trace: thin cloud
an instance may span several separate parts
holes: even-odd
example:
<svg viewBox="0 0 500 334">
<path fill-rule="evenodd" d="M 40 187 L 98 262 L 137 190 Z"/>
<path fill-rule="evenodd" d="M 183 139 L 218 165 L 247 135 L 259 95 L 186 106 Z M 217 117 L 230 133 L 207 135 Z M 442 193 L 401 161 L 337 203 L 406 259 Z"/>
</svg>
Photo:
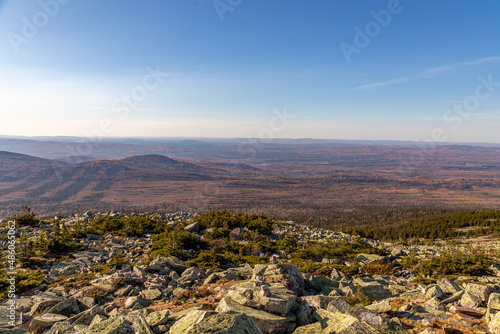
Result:
<svg viewBox="0 0 500 334">
<path fill-rule="evenodd" d="M 449 65 L 434 67 L 427 69 L 413 76 L 398 78 L 385 81 L 362 85 L 355 88 L 352 90 L 364 90 L 384 87 L 392 85 L 404 83 L 419 79 L 435 77 L 439 75 L 444 73 L 453 71 L 461 68 L 483 64 L 500 61 L 500 57 L 495 56 L 477 59 L 472 61 L 457 63 Z"/>
</svg>

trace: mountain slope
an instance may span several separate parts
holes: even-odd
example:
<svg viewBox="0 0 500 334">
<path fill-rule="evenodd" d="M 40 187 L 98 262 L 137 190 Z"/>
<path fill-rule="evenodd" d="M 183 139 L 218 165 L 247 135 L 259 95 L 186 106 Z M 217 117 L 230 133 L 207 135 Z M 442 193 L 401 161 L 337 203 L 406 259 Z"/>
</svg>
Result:
<svg viewBox="0 0 500 334">
<path fill-rule="evenodd" d="M 101 160 L 85 162 L 77 164 L 70 164 L 54 160 L 43 159 L 21 154 L 0 151 L 0 203 L 28 202 L 35 203 L 81 202 L 86 203 L 113 197 L 113 192 L 123 192 L 119 195 L 127 195 L 127 189 L 131 190 L 129 195 L 132 200 L 134 193 L 142 187 L 145 192 L 149 190 L 152 183 L 206 181 L 230 175 L 235 166 L 226 169 L 224 164 L 213 165 L 188 161 L 178 161 L 165 156 L 153 154 L 140 156 L 134 156 L 118 160 Z M 241 170 L 248 170 L 253 171 L 248 167 Z"/>
</svg>

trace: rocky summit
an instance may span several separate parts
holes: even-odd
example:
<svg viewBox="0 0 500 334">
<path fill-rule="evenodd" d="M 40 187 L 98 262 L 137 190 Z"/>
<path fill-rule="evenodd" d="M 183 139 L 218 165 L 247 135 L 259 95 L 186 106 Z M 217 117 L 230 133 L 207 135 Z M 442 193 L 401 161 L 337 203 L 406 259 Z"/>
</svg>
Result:
<svg viewBox="0 0 500 334">
<path fill-rule="evenodd" d="M 271 240 L 282 240 L 286 236 L 295 236 L 298 249 L 311 242 L 348 244 L 361 241 L 381 252 L 359 253 L 353 258 L 314 258 L 302 265 L 293 263 L 293 250 L 278 251 L 263 263 L 227 263 L 221 270 L 203 269 L 175 256 L 152 255 L 155 237 L 148 234 L 137 237 L 118 236 L 111 234 L 87 234 L 76 238 L 81 248 L 58 259 L 32 259 L 32 266 L 39 266 L 44 283 L 23 292 L 15 298 L 16 326 L 9 326 L 10 300 L 5 297 L 0 308 L 1 333 L 91 334 L 95 333 L 114 334 L 137 333 L 201 334 L 216 333 L 238 334 L 279 333 L 309 334 L 320 333 L 342 334 L 389 333 L 500 333 L 500 269 L 492 265 L 487 275 L 464 275 L 420 276 L 414 269 L 400 265 L 402 261 L 435 256 L 444 250 L 439 246 L 396 245 L 288 222 L 272 224 Z M 190 214 L 177 213 L 161 217 L 170 226 L 182 225 L 183 229 L 203 240 L 207 232 Z M 18 237 L 24 233 L 29 238 L 39 237 L 42 226 L 18 228 Z M 232 243 L 245 243 L 245 228 L 230 230 Z M 58 220 L 69 227 L 79 221 L 90 221 L 91 213 L 83 217 L 72 217 Z M 385 266 L 390 269 L 386 273 L 373 269 Z M 121 213 L 106 213 L 105 216 L 119 216 Z M 355 267 L 360 269 L 348 271 L 342 269 Z M 303 270 L 312 265 L 315 270 Z M 117 255 L 123 260 L 118 264 Z M 4 250 L 8 244 L 3 240 Z"/>
</svg>

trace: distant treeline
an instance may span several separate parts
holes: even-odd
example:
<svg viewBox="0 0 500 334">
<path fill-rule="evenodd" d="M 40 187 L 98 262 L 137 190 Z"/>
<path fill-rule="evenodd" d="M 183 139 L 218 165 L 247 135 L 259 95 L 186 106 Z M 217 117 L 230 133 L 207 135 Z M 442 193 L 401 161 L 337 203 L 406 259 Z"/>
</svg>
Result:
<svg viewBox="0 0 500 334">
<path fill-rule="evenodd" d="M 370 224 L 364 224 L 356 226 L 344 227 L 340 228 L 343 232 L 360 235 L 360 236 L 379 240 L 408 242 L 407 241 L 423 239 L 433 240 L 438 239 L 450 239 L 459 237 L 463 237 L 496 236 L 500 236 L 500 210 L 462 210 L 462 211 L 425 216 L 406 220 L 394 221 L 374 221 Z"/>
</svg>

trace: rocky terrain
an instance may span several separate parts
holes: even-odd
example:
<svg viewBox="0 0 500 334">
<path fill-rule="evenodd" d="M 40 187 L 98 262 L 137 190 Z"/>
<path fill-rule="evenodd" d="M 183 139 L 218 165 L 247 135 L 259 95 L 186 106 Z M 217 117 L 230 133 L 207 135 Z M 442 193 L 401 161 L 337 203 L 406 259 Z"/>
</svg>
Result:
<svg viewBox="0 0 500 334">
<path fill-rule="evenodd" d="M 313 263 L 320 268 L 312 273 L 300 271 L 298 266 L 289 263 L 290 254 L 283 251 L 272 255 L 268 264 L 242 265 L 227 264 L 225 269 L 216 272 L 189 265 L 175 256 L 151 256 L 153 237 L 147 234 L 140 237 L 123 237 L 111 235 L 87 234 L 77 240 L 83 248 L 61 259 L 41 259 L 37 262 L 45 278 L 45 283 L 21 294 L 15 301 L 16 327 L 9 326 L 9 300 L 4 298 L 0 311 L 0 333 L 88 334 L 93 333 L 167 333 L 171 334 L 198 333 L 338 333 L 500 333 L 500 267 L 492 265 L 487 275 L 476 276 L 450 275 L 431 278 L 418 276 L 413 270 L 399 265 L 404 258 L 426 258 L 444 252 L 439 246 L 404 246 L 370 240 L 362 240 L 375 248 L 385 250 L 386 255 L 358 253 L 354 261 L 337 258 L 324 258 Z M 273 224 L 271 237 L 277 239 L 288 235 L 295 236 L 302 246 L 309 242 L 357 242 L 359 237 L 287 222 Z M 185 212 L 158 216 L 170 226 L 182 225 L 185 230 L 195 233 L 202 241 L 207 231 L 200 228 L 198 223 L 189 223 L 193 216 Z M 86 215 L 60 219 L 63 224 L 70 226 L 80 222 L 87 223 L 94 215 L 88 212 Z M 36 238 L 44 227 L 18 227 L 18 238 L 25 232 L 29 238 Z M 392 264 L 390 274 L 373 274 L 367 269 L 381 263 Z M 347 275 L 330 264 L 348 266 L 359 265 L 361 269 L 355 274 Z M 235 229 L 231 232 L 236 241 L 241 230 Z M 118 254 L 127 263 L 114 263 Z M 107 213 L 108 216 L 117 216 L 121 213 Z M 7 249 L 7 241 L 3 241 L 3 249 Z"/>
</svg>

